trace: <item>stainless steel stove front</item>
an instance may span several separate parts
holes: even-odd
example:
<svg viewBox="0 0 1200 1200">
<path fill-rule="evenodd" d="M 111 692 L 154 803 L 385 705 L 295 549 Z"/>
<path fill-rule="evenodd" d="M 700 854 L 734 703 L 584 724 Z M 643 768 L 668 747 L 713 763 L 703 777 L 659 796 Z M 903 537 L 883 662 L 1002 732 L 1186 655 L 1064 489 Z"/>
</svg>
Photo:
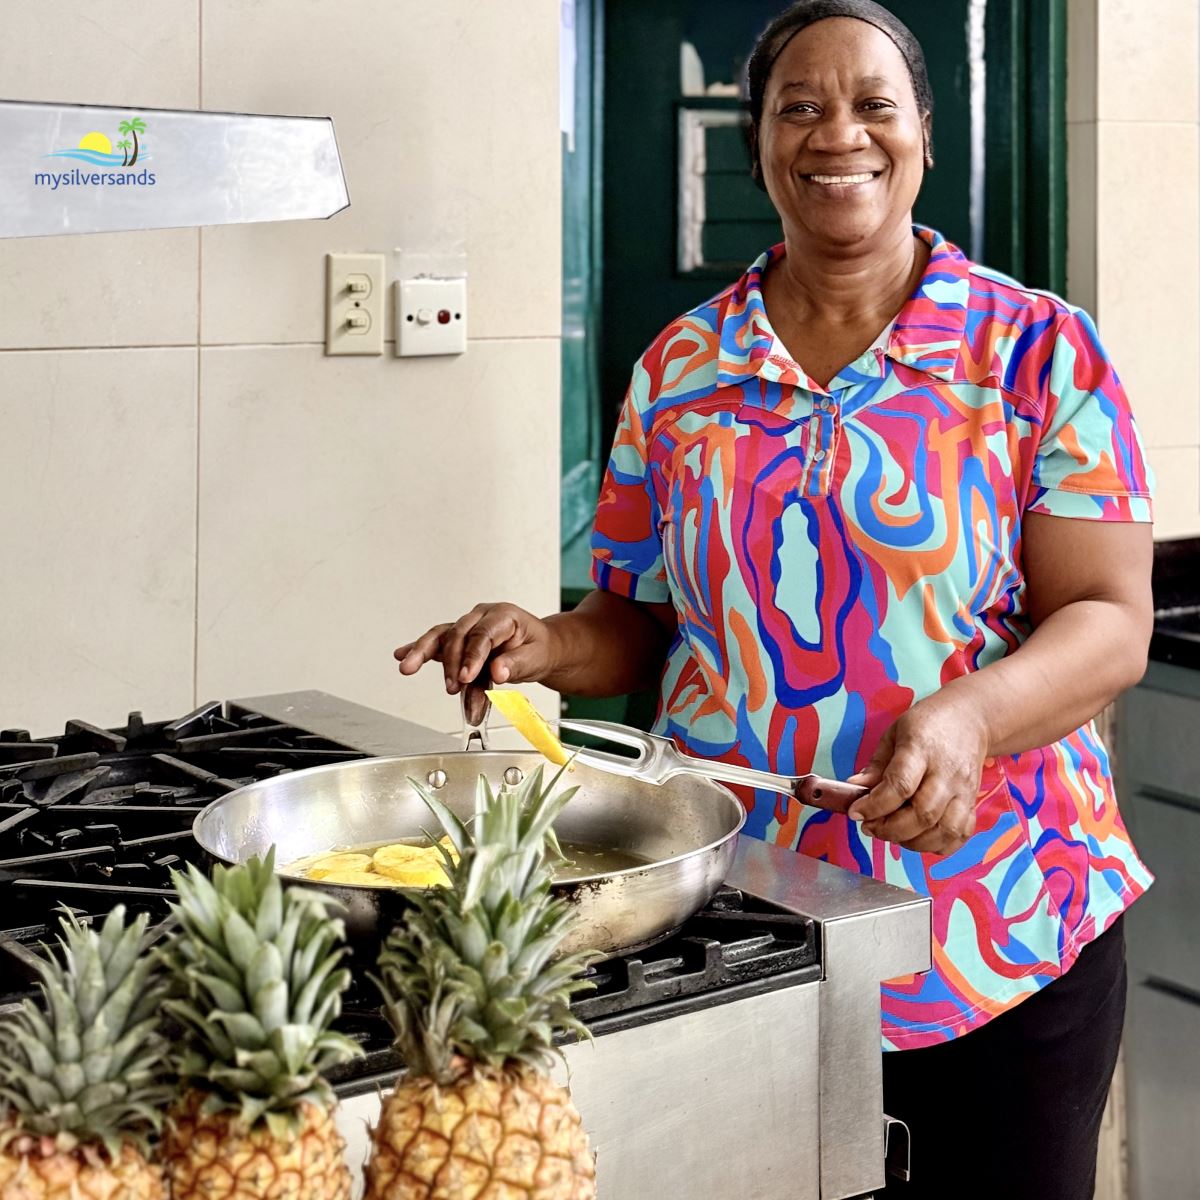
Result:
<svg viewBox="0 0 1200 1200">
<path fill-rule="evenodd" d="M 607 1200 L 727 1200 L 734 1195 L 763 1200 L 819 1200 L 818 983 L 782 989 L 616 1032 L 567 1047 L 560 1082 L 568 1082 L 597 1156 L 597 1193 Z M 379 1090 L 342 1099 L 339 1126 L 347 1140 L 351 1168 L 366 1160 L 367 1126 L 379 1116 Z"/>
</svg>

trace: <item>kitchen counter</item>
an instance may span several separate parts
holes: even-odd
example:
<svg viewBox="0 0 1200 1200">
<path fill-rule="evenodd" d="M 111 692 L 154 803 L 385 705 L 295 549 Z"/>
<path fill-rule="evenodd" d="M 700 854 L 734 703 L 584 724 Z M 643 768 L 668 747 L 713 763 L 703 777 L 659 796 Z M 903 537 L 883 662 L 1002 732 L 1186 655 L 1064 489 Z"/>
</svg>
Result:
<svg viewBox="0 0 1200 1200">
<path fill-rule="evenodd" d="M 1200 1102 L 1195 1083 L 1200 1073 L 1200 884 L 1194 865 L 1200 855 L 1200 785 L 1197 773 L 1196 733 L 1200 726 L 1200 538 L 1158 543 L 1155 549 L 1153 586 L 1156 615 L 1147 671 L 1138 686 L 1125 693 L 1118 702 L 1116 770 L 1121 809 L 1143 859 L 1157 878 L 1153 888 L 1130 909 L 1126 932 L 1130 983 L 1125 1042 L 1129 1165 L 1133 1194 L 1140 1197 L 1200 1196 L 1200 1151 L 1194 1133 L 1200 1126 Z"/>
<path fill-rule="evenodd" d="M 1200 537 L 1157 543 L 1153 573 L 1153 591 L 1156 616 L 1149 657 L 1152 662 L 1165 663 L 1192 670 L 1200 670 Z"/>
</svg>

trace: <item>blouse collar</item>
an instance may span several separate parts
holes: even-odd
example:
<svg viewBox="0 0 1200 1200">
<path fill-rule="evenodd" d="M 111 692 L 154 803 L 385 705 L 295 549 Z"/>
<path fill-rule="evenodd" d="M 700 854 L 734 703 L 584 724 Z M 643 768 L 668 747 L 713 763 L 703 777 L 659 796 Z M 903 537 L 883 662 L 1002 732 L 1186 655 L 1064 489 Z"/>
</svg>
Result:
<svg viewBox="0 0 1200 1200">
<path fill-rule="evenodd" d="M 933 229 L 914 224 L 914 233 L 931 247 L 930 258 L 918 286 L 896 316 L 884 353 L 870 350 L 838 376 L 881 375 L 884 356 L 947 382 L 954 378 L 966 329 L 970 292 L 970 264 L 961 251 Z M 760 256 L 729 293 L 720 328 L 719 384 L 738 384 L 755 377 L 824 392 L 790 356 L 773 331 L 766 313 L 761 287 L 766 268 L 786 252 L 782 242 Z"/>
</svg>

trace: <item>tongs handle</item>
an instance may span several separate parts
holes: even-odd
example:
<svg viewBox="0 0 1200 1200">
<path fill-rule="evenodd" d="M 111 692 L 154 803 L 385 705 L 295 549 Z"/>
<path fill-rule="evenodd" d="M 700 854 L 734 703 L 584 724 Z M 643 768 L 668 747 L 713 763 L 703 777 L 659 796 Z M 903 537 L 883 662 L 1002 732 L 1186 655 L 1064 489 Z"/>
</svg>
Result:
<svg viewBox="0 0 1200 1200">
<path fill-rule="evenodd" d="M 487 723 L 491 708 L 491 702 L 485 691 L 491 687 L 490 664 L 485 664 L 475 680 L 462 686 L 460 694 L 463 726 L 463 750 L 488 750 Z"/>
</svg>

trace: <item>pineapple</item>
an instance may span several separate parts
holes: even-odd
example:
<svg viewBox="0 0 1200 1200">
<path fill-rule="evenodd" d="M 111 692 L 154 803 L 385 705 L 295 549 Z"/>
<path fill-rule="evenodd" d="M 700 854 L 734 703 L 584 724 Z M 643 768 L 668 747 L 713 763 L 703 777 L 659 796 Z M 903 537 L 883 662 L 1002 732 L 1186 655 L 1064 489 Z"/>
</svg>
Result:
<svg viewBox="0 0 1200 1200">
<path fill-rule="evenodd" d="M 265 859 L 215 871 L 211 882 L 195 868 L 175 877 L 177 928 L 165 952 L 179 994 L 165 1005 L 183 1029 L 177 1069 L 183 1093 L 168 1115 L 163 1156 L 174 1200 L 266 1200 L 349 1200 L 352 1179 L 344 1159 L 344 1143 L 333 1122 L 334 1096 L 321 1071 L 357 1056 L 358 1046 L 329 1027 L 339 1014 L 350 972 L 340 964 L 345 952 L 342 921 L 330 915 L 332 900 L 311 889 L 285 888 L 275 873 L 273 850 Z"/>
<path fill-rule="evenodd" d="M 553 764 L 566 766 L 573 771 L 571 755 L 559 739 L 550 725 L 523 693 L 512 689 L 491 689 L 486 691 L 486 696 L 501 713 L 524 738 Z"/>
<path fill-rule="evenodd" d="M 160 1112 L 171 1092 L 165 1084 L 167 1043 L 156 1027 L 166 987 L 147 945 L 147 915 L 126 924 L 123 906 L 110 912 L 98 934 L 69 915 L 62 917 L 58 941 L 63 961 L 48 954 L 37 963 L 46 1011 L 28 999 L 0 1025 L 0 1200 L 161 1200 L 165 1194 L 160 1168 L 148 1162 L 148 1137 L 161 1126 Z"/>
<path fill-rule="evenodd" d="M 473 834 L 433 795 L 413 781 L 461 857 L 443 852 L 450 887 L 409 894 L 414 906 L 385 942 L 377 981 L 408 1073 L 384 1102 L 366 1171 L 367 1200 L 585 1200 L 595 1197 L 595 1165 L 579 1115 L 568 1093 L 549 1079 L 556 1033 L 588 1034 L 569 1011 L 570 996 L 587 986 L 577 979 L 587 955 L 553 958 L 573 917 L 568 905 L 550 894 L 551 865 L 560 852 L 551 824 L 577 788 L 553 794 L 561 772 L 545 787 L 541 767 L 518 788 L 494 794 L 485 778 L 479 779 Z"/>
</svg>

